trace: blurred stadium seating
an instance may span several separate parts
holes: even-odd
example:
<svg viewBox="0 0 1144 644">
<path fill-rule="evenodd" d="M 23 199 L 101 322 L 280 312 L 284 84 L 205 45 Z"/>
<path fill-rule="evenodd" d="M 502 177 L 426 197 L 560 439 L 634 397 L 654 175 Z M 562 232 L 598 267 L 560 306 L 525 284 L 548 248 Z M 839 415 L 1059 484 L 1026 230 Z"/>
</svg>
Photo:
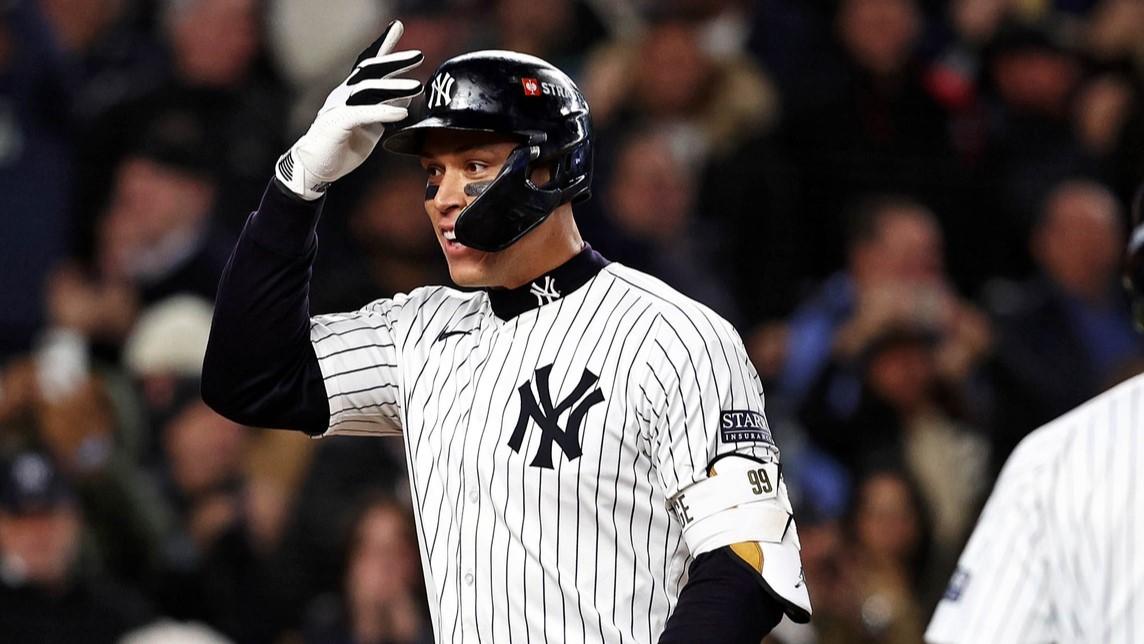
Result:
<svg viewBox="0 0 1144 644">
<path fill-rule="evenodd" d="M 235 426 L 201 404 L 197 380 L 215 285 L 235 237 L 270 179 L 274 161 L 306 124 L 358 51 L 394 16 L 407 23 L 404 45 L 426 51 L 422 80 L 447 56 L 479 48 L 508 48 L 539 55 L 570 72 L 588 96 L 599 141 L 594 197 L 576 211 L 585 238 L 607 257 L 658 275 L 735 322 L 766 385 L 768 408 L 796 508 L 815 619 L 805 628 L 786 621 L 770 638 L 787 644 L 917 642 L 1000 464 L 1021 437 L 1048 419 L 1144 368 L 1144 342 L 1134 334 L 1118 276 L 1127 201 L 1144 175 L 1144 5 L 1131 0 L 0 0 L 0 552 L 0 641 L 113 642 L 132 631 L 131 642 L 429 642 L 431 635 L 407 506 L 401 445 L 382 439 L 311 441 L 301 435 Z M 379 152 L 328 195 L 314 280 L 314 313 L 358 308 L 371 300 L 448 278 L 421 208 L 422 176 L 416 164 Z"/>
</svg>

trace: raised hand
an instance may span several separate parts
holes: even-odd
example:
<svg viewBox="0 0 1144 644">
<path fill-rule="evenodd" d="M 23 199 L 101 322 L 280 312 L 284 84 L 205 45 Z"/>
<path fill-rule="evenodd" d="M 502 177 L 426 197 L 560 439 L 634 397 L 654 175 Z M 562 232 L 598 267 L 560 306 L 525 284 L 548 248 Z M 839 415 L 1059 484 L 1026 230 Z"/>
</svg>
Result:
<svg viewBox="0 0 1144 644">
<path fill-rule="evenodd" d="M 348 78 L 331 92 L 310 128 L 277 163 L 276 176 L 289 190 L 305 199 L 312 200 L 322 196 L 330 184 L 358 167 L 372 152 L 384 132 L 386 124 L 397 122 L 407 117 L 409 102 L 422 91 L 422 85 L 418 80 L 395 77 L 416 68 L 425 59 L 419 50 L 408 50 L 391 53 L 403 33 L 403 25 L 399 20 L 390 23 L 384 33 L 360 54 Z"/>
</svg>

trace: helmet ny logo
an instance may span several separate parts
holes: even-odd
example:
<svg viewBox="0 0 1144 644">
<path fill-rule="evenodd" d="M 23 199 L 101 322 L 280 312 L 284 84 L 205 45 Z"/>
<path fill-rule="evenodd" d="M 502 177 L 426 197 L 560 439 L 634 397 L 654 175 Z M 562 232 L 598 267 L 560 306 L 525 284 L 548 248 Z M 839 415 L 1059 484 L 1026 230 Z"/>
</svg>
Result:
<svg viewBox="0 0 1144 644">
<path fill-rule="evenodd" d="M 556 289 L 554 279 L 550 276 L 546 276 L 543 287 L 536 282 L 533 282 L 530 287 L 530 293 L 536 297 L 538 306 L 542 306 L 545 304 L 550 303 L 561 297 L 561 293 Z"/>
<path fill-rule="evenodd" d="M 437 76 L 432 82 L 430 98 L 428 104 L 428 108 L 432 109 L 436 107 L 450 105 L 455 81 L 453 76 L 447 72 Z"/>
<path fill-rule="evenodd" d="M 552 443 L 556 443 L 569 461 L 577 459 L 582 453 L 579 437 L 580 427 L 589 409 L 605 399 L 598 387 L 585 397 L 586 392 L 598 382 L 598 376 L 584 369 L 579 382 L 568 396 L 553 406 L 549 380 L 553 364 L 536 369 L 535 375 L 537 396 L 533 394 L 531 379 L 519 385 L 520 411 L 517 423 L 507 445 L 515 452 L 519 453 L 530 418 L 535 421 L 541 432 L 538 448 L 530 466 L 552 470 Z M 562 429 L 558 423 L 559 416 L 570 409 L 566 427 Z"/>
</svg>

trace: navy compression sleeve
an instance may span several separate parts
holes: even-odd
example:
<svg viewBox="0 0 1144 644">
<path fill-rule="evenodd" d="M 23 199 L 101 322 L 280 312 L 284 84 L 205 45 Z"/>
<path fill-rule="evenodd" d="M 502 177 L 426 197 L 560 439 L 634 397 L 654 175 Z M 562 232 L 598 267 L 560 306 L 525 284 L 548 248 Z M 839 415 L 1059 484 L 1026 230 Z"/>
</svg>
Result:
<svg viewBox="0 0 1144 644">
<path fill-rule="evenodd" d="M 219 413 L 239 423 L 254 426 L 302 430 L 313 435 L 323 432 L 328 425 L 329 407 L 320 368 L 309 336 L 309 283 L 317 245 L 315 230 L 323 200 L 308 202 L 289 194 L 273 179 L 267 189 L 258 210 L 250 216 L 223 273 L 217 293 L 213 321 L 202 373 L 202 395 L 205 402 Z"/>
<path fill-rule="evenodd" d="M 758 575 L 744 567 L 726 547 L 698 556 L 690 567 L 688 581 L 680 593 L 679 600 L 659 640 L 659 644 L 758 644 L 781 620 L 783 613 L 781 605 L 765 591 Z"/>
</svg>

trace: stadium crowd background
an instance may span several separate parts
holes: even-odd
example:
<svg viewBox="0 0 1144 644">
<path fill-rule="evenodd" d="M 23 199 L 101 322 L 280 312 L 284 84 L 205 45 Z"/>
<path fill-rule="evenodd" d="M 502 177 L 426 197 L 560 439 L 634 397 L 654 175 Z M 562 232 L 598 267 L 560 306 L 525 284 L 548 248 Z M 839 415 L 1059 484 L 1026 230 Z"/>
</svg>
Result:
<svg viewBox="0 0 1144 644">
<path fill-rule="evenodd" d="M 739 327 L 767 387 L 767 414 L 782 449 L 816 615 L 808 628 L 784 623 L 773 637 L 787 643 L 917 642 L 1002 461 L 1026 432 L 1141 368 L 1144 344 L 1134 333 L 1117 279 L 1129 197 L 1144 173 L 1144 2 L 1134 0 L 73 0 L 0 0 L 0 495 L 0 641 L 99 642 L 167 618 L 130 641 L 170 641 L 180 627 L 188 641 L 394 643 L 430 641 L 399 440 L 312 440 L 292 433 L 238 427 L 210 412 L 199 400 L 197 381 L 215 286 L 234 238 L 266 185 L 275 159 L 299 134 L 360 49 L 394 16 L 407 24 L 402 46 L 426 51 L 419 79 L 452 54 L 491 46 L 535 53 L 571 72 L 591 101 L 598 141 L 594 198 L 576 212 L 587 239 L 609 258 L 651 272 L 729 318 Z M 376 298 L 448 278 L 421 204 L 424 179 L 417 165 L 379 153 L 327 197 L 312 297 L 314 313 L 355 309 Z"/>
</svg>

